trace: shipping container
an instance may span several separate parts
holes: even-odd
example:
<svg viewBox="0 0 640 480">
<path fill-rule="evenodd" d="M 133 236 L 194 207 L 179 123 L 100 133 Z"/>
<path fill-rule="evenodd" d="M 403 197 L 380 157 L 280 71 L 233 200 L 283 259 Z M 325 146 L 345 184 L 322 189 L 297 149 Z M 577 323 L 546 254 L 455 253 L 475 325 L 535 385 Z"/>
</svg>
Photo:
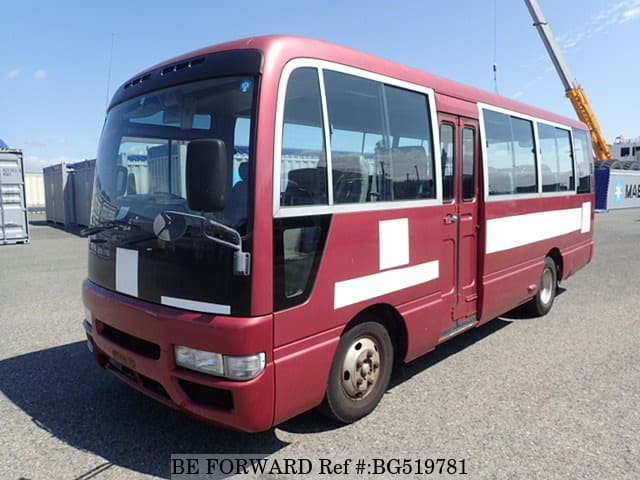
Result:
<svg viewBox="0 0 640 480">
<path fill-rule="evenodd" d="M 65 163 L 62 163 L 43 168 L 43 172 L 45 189 L 46 213 L 46 219 L 50 222 L 66 225 L 75 223 L 75 211 L 73 189 L 73 179 L 69 172 Z"/>
<path fill-rule="evenodd" d="M 150 188 L 153 193 L 169 193 L 180 196 L 186 197 L 186 179 L 183 174 L 185 170 L 186 154 L 186 144 L 171 143 L 171 156 L 169 158 L 169 145 L 161 145 L 148 148 L 147 153 L 147 159 L 150 177 Z"/>
<path fill-rule="evenodd" d="M 45 200 L 45 193 L 43 172 L 25 172 L 24 175 L 25 182 L 26 202 L 27 207 L 30 212 L 39 211 L 44 211 L 46 203 Z"/>
<path fill-rule="evenodd" d="M 29 235 L 28 214 L 26 204 L 25 187 L 23 167 L 23 156 L 20 150 L 1 148 L 0 153 L 0 244 L 25 243 L 29 242 Z"/>
<path fill-rule="evenodd" d="M 95 167 L 95 159 L 67 165 L 69 176 L 72 180 L 73 186 L 73 200 L 75 215 L 75 223 L 82 226 L 88 226 L 90 223 L 91 201 L 93 192 L 93 186 Z"/>
</svg>

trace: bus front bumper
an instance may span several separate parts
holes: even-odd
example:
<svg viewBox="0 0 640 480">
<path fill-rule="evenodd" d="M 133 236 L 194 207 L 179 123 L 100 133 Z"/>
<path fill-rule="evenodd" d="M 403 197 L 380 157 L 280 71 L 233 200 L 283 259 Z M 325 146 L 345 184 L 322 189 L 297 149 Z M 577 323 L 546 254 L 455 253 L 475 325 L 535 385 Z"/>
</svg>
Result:
<svg viewBox="0 0 640 480">
<path fill-rule="evenodd" d="M 83 286 L 83 300 L 91 318 L 84 321 L 88 346 L 98 364 L 132 387 L 166 405 L 208 422 L 228 428 L 252 432 L 266 430 L 272 426 L 274 415 L 274 384 L 272 316 L 243 318 L 225 317 L 186 311 L 149 303 L 109 291 L 85 279 Z M 265 369 L 256 378 L 246 381 L 235 381 L 190 370 L 176 365 L 174 350 L 175 344 L 228 355 L 250 355 L 264 351 L 267 357 Z"/>
</svg>

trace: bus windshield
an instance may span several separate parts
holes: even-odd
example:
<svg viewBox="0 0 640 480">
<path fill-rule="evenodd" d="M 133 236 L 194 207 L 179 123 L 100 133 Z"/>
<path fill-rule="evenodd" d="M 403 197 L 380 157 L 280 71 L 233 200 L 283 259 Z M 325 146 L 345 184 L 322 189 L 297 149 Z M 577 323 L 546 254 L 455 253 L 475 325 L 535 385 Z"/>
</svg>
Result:
<svg viewBox="0 0 640 480">
<path fill-rule="evenodd" d="M 186 270 L 192 259 L 197 272 L 212 274 L 216 270 L 220 276 L 233 275 L 226 258 L 234 252 L 223 253 L 225 247 L 210 241 L 212 237 L 232 241 L 224 236 L 230 232 L 238 238 L 249 235 L 250 173 L 250 144 L 255 102 L 254 77 L 230 76 L 191 82 L 151 92 L 128 100 L 112 108 L 106 120 L 97 157 L 94 194 L 89 232 L 92 237 L 92 251 L 96 256 L 90 275 L 96 283 L 119 290 L 113 279 L 117 279 L 116 259 L 106 263 L 105 258 L 115 257 L 115 248 L 139 250 L 149 263 L 162 252 L 162 263 L 175 263 L 174 275 L 160 283 L 157 276 L 149 281 L 157 286 L 153 294 L 146 295 L 147 300 L 178 295 L 176 275 L 190 287 L 180 288 L 186 295 L 193 285 L 186 278 L 197 278 L 198 274 Z M 199 139 L 218 139 L 224 142 L 227 156 L 226 207 L 217 213 L 192 211 L 188 206 L 186 177 L 187 149 L 190 142 Z M 157 223 L 166 223 L 174 219 L 170 229 Z M 194 257 L 204 255 L 204 261 L 198 263 Z M 193 221 L 197 216 L 207 221 Z M 213 226 L 217 224 L 223 228 L 216 230 Z M 145 297 L 140 290 L 136 296 Z M 165 212 L 174 212 L 169 218 Z"/>
</svg>

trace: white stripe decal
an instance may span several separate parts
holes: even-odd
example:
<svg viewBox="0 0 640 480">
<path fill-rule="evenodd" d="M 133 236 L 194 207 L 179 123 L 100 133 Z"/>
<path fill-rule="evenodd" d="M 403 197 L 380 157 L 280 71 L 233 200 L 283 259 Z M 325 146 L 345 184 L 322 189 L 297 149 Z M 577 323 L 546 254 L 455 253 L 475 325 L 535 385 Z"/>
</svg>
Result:
<svg viewBox="0 0 640 480">
<path fill-rule="evenodd" d="M 408 218 L 400 218 L 398 219 L 388 220 L 379 222 L 379 269 L 383 270 L 404 265 L 408 265 L 410 261 L 409 234 L 409 225 Z"/>
<path fill-rule="evenodd" d="M 582 204 L 582 224 L 581 233 L 586 233 L 590 231 L 591 227 L 591 202 L 586 202 Z"/>
<path fill-rule="evenodd" d="M 487 254 L 503 251 L 556 237 L 576 231 L 586 232 L 590 231 L 590 216 L 591 206 L 590 202 L 586 202 L 581 207 L 577 208 L 542 212 L 492 219 L 487 222 Z"/>
<path fill-rule="evenodd" d="M 216 314 L 230 314 L 231 310 L 230 306 L 212 303 L 196 301 L 172 297 L 161 296 L 161 303 L 164 305 L 183 309 Z"/>
<path fill-rule="evenodd" d="M 138 251 L 129 249 L 116 248 L 116 260 L 115 283 L 115 287 L 118 292 L 133 296 L 138 298 Z"/>
<path fill-rule="evenodd" d="M 436 260 L 422 264 L 382 272 L 335 283 L 334 298 L 334 310 L 366 300 L 431 281 L 439 277 L 439 261 Z"/>
</svg>

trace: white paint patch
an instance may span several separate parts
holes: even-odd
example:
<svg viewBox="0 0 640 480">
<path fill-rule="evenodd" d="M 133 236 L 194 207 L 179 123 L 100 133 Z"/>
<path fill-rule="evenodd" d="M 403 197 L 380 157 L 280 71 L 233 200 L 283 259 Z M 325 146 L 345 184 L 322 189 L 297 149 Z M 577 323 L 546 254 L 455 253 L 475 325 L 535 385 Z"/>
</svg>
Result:
<svg viewBox="0 0 640 480">
<path fill-rule="evenodd" d="M 586 233 L 590 231 L 591 227 L 591 202 L 586 202 L 582 204 L 582 224 L 581 233 Z"/>
<path fill-rule="evenodd" d="M 340 282 L 336 282 L 334 292 L 334 310 L 350 305 L 431 281 L 439 277 L 439 261 L 435 260 L 430 262 L 403 268 L 381 272 Z"/>
<path fill-rule="evenodd" d="M 409 264 L 410 258 L 409 231 L 409 227 L 408 218 L 402 218 L 400 219 L 388 220 L 379 222 L 379 260 L 380 270 L 396 267 Z"/>
<path fill-rule="evenodd" d="M 230 314 L 231 310 L 230 306 L 218 304 L 171 297 L 161 296 L 161 302 L 163 305 L 170 306 L 187 310 L 210 313 L 217 314 L 223 314 L 227 315 Z"/>
<path fill-rule="evenodd" d="M 133 250 L 120 248 L 116 248 L 116 266 L 115 285 L 116 291 L 132 296 L 138 297 L 138 250 Z"/>
<path fill-rule="evenodd" d="M 585 226 L 584 213 L 584 204 L 581 208 L 577 208 L 533 213 L 493 219 L 487 222 L 487 253 L 494 253 L 553 238 L 576 231 L 584 231 Z"/>
</svg>

